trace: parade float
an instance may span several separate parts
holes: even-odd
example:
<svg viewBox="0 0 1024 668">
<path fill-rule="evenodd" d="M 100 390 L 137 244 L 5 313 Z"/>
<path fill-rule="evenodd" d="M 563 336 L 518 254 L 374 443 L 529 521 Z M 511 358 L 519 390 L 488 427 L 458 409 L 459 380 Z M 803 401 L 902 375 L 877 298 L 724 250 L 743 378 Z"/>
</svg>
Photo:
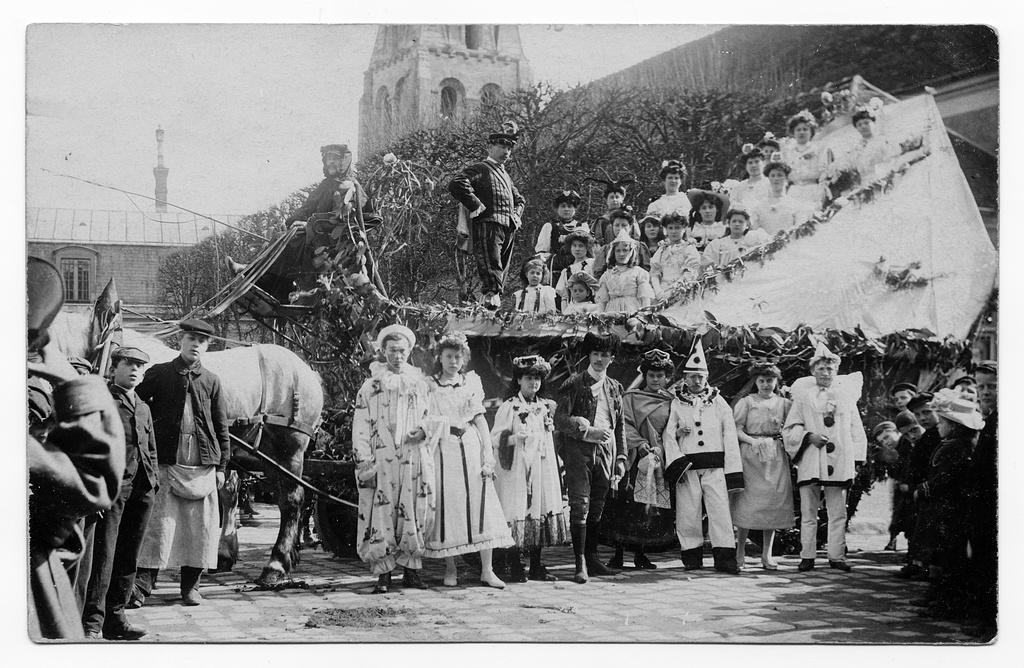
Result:
<svg viewBox="0 0 1024 668">
<path fill-rule="evenodd" d="M 407 299 L 393 292 L 397 277 L 422 277 L 439 258 L 418 258 L 423 267 L 398 267 L 415 262 L 408 250 L 441 237 L 455 241 L 455 204 L 445 211 L 425 206 L 455 164 L 420 162 L 389 151 L 376 156 L 359 176 L 370 198 L 376 199 L 383 222 L 369 230 L 356 187 L 335 197 L 333 245 L 319 250 L 317 287 L 293 293 L 284 304 L 255 285 L 296 233 L 293 229 L 271 241 L 217 295 L 187 316 L 213 317 L 240 306 L 319 372 L 326 393 L 323 421 L 308 450 L 303 473 L 305 487 L 317 498 L 312 514 L 323 546 L 341 556 L 354 557 L 356 496 L 350 443 L 352 401 L 375 352 L 371 342 L 380 327 L 399 322 L 416 330 L 422 343 L 411 360 L 427 369 L 430 344 L 445 332 L 460 331 L 469 337 L 473 368 L 481 377 L 487 397 L 501 397 L 511 376 L 511 360 L 518 355 L 541 354 L 553 364 L 548 393 L 585 364 L 575 345 L 588 331 L 615 332 L 625 343 L 610 373 L 628 388 L 638 380 L 639 355 L 654 346 L 671 352 L 680 365 L 698 336 L 707 352 L 711 383 L 733 402 L 749 391 L 748 370 L 757 361 L 777 364 L 787 384 L 807 374 L 807 362 L 819 340 L 842 358 L 841 374 L 860 372 L 864 380 L 861 407 L 868 426 L 890 416 L 889 391 L 893 383 L 910 381 L 925 389 L 942 386 L 955 369 L 971 369 L 971 343 L 983 318 L 994 313 L 998 259 L 933 99 L 928 93 L 902 102 L 886 96 L 856 77 L 822 96 L 813 111 L 821 126 L 814 142 L 835 156 L 847 153 L 859 139 L 850 122 L 850 111 L 876 97 L 882 131 L 900 148 L 899 157 L 877 165 L 872 178 L 839 171 L 827 175 L 828 196 L 822 208 L 805 220 L 701 279 L 680 285 L 670 296 L 633 314 L 540 315 L 488 309 L 465 301 L 473 280 L 466 256 L 455 253 L 457 300 Z M 886 472 L 870 458 L 859 471 L 849 501 L 852 517 L 861 494 Z M 674 536 L 669 532 L 651 551 L 673 547 Z M 165 336 L 173 329 L 155 323 L 150 333 Z"/>
</svg>

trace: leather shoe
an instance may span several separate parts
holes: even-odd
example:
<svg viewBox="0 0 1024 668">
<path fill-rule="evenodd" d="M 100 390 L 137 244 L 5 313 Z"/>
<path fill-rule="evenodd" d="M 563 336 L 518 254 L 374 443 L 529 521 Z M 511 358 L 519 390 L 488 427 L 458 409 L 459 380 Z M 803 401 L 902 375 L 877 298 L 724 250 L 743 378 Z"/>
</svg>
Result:
<svg viewBox="0 0 1024 668">
<path fill-rule="evenodd" d="M 428 589 L 428 585 L 423 582 L 420 577 L 417 570 L 411 569 L 405 569 L 404 572 L 402 581 L 403 587 L 407 588 L 424 589 Z"/>
<path fill-rule="evenodd" d="M 805 572 L 814 569 L 815 565 L 814 559 L 801 559 L 798 567 L 798 571 Z"/>
<path fill-rule="evenodd" d="M 373 594 L 384 594 L 388 593 L 389 588 L 391 585 L 391 572 L 380 574 L 377 583 L 372 591 Z"/>
<path fill-rule="evenodd" d="M 193 588 L 182 594 L 182 601 L 185 606 L 197 606 L 201 604 L 203 599 L 197 588 Z"/>
<path fill-rule="evenodd" d="M 103 638 L 100 632 L 94 631 L 90 631 L 85 633 L 85 640 L 89 641 L 93 641 L 102 640 Z"/>
<path fill-rule="evenodd" d="M 147 631 L 129 624 L 115 629 L 103 629 L 102 638 L 109 640 L 118 640 L 131 641 L 138 640 L 147 635 Z"/>
<path fill-rule="evenodd" d="M 657 569 L 657 566 L 651 562 L 645 554 L 641 552 L 634 555 L 634 565 L 637 569 L 646 570 L 652 570 Z"/>
<path fill-rule="evenodd" d="M 845 572 L 850 572 L 852 569 L 852 567 L 844 561 L 835 561 L 829 560 L 829 564 L 830 568 L 839 570 Z"/>
<path fill-rule="evenodd" d="M 622 572 L 617 569 L 610 568 L 601 562 L 596 553 L 591 555 L 586 555 L 585 559 L 588 573 L 593 576 L 613 576 L 618 575 Z"/>
</svg>

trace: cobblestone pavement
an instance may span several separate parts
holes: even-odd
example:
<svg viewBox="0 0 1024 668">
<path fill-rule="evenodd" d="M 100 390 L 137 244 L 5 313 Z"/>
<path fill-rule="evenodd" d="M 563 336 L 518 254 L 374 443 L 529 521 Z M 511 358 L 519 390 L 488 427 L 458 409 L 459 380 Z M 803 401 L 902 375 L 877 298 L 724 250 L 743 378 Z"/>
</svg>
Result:
<svg viewBox="0 0 1024 668">
<path fill-rule="evenodd" d="M 676 553 L 650 554 L 659 569 L 652 571 L 625 570 L 619 577 L 593 578 L 587 585 L 572 584 L 572 556 L 570 548 L 546 550 L 545 561 L 559 582 L 514 584 L 501 591 L 479 585 L 469 567 L 460 563 L 460 585 L 455 588 L 442 587 L 443 561 L 427 561 L 423 574 L 429 590 L 402 590 L 398 570 L 393 591 L 385 595 L 370 595 L 374 580 L 359 560 L 343 560 L 316 548 L 304 548 L 289 587 L 276 591 L 258 591 L 251 581 L 260 574 L 276 534 L 276 507 L 258 505 L 260 523 L 240 528 L 241 560 L 231 572 L 204 575 L 201 607 L 182 606 L 174 573 L 162 574 L 161 584 L 142 609 L 130 611 L 131 622 L 148 629 L 147 642 L 553 642 L 575 641 L 740 643 L 970 643 L 956 623 L 922 618 L 906 601 L 923 593 L 925 584 L 893 578 L 903 554 L 880 551 L 888 536 L 876 533 L 849 535 L 850 574 L 830 569 L 821 553 L 815 571 L 798 573 L 796 557 L 782 557 L 777 572 L 762 571 L 759 558 L 748 557 L 745 571 L 738 577 L 707 570 L 685 573 Z"/>
</svg>

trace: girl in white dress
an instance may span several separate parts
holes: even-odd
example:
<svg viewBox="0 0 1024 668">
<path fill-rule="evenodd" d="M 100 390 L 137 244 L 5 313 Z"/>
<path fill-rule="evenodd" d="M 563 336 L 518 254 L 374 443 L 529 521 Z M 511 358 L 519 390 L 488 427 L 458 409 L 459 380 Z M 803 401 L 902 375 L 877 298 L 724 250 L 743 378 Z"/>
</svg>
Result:
<svg viewBox="0 0 1024 668">
<path fill-rule="evenodd" d="M 599 312 L 598 305 L 594 302 L 595 294 L 598 289 L 598 281 L 593 276 L 586 272 L 578 272 L 570 277 L 567 281 L 569 300 L 562 303 L 562 314 L 567 315 L 577 313 L 594 313 Z"/>
<path fill-rule="evenodd" d="M 588 232 L 577 230 L 567 236 L 564 243 L 566 249 L 573 259 L 572 263 L 560 271 L 555 286 L 555 290 L 563 307 L 570 299 L 568 292 L 568 281 L 570 277 L 579 272 L 584 272 L 593 275 L 595 262 L 590 254 L 595 238 Z"/>
<path fill-rule="evenodd" d="M 674 287 L 681 282 L 698 280 L 701 272 L 701 255 L 694 245 L 687 242 L 684 236 L 687 226 L 685 218 L 671 214 L 663 217 L 662 224 L 666 232 L 667 238 L 652 259 L 650 275 L 652 287 L 657 298 L 662 299 L 670 295 Z"/>
<path fill-rule="evenodd" d="M 609 267 L 601 276 L 596 300 L 600 312 L 609 313 L 632 313 L 643 307 L 649 306 L 654 296 L 649 273 L 638 265 L 638 242 L 632 238 L 623 230 L 612 244 L 612 251 L 608 260 Z"/>
<path fill-rule="evenodd" d="M 501 505 L 516 546 L 510 551 L 510 580 L 523 583 L 527 578 L 520 558 L 523 551 L 530 554 L 529 580 L 555 581 L 541 562 L 542 547 L 564 545 L 569 541 L 568 518 L 562 497 L 558 460 L 553 445 L 553 430 L 554 402 L 540 397 L 543 382 L 552 370 L 550 366 L 539 354 L 513 359 L 513 375 L 507 398 L 497 411 L 491 436 L 499 466 L 496 470 L 496 485 Z"/>
<path fill-rule="evenodd" d="M 812 213 L 810 205 L 791 196 L 787 191 L 791 169 L 782 159 L 780 153 L 775 153 L 763 170 L 770 184 L 770 195 L 760 200 L 753 208 L 751 218 L 751 228 L 763 230 L 770 237 L 774 237 L 776 233 L 783 229 L 788 229 L 807 220 Z"/>
<path fill-rule="evenodd" d="M 495 462 L 483 404 L 484 395 L 481 382 L 475 371 L 463 372 L 470 355 L 466 335 L 456 332 L 444 335 L 438 344 L 436 372 L 429 380 L 428 413 L 425 429 L 430 447 L 434 448 L 436 515 L 423 556 L 446 559 L 445 586 L 457 586 L 457 573 L 454 556 L 479 551 L 482 565 L 480 581 L 489 586 L 502 589 L 505 585 L 492 571 L 492 549 L 511 546 L 513 542 L 494 486 Z"/>
<path fill-rule="evenodd" d="M 537 257 L 528 259 L 523 265 L 519 275 L 525 287 L 513 293 L 513 300 L 514 310 L 538 315 L 551 312 L 557 312 L 556 299 L 557 295 L 555 290 L 544 279 L 550 277 L 545 261 Z"/>
<path fill-rule="evenodd" d="M 690 210 L 690 203 L 684 192 L 681 192 L 685 172 L 685 168 L 681 162 L 676 160 L 667 160 L 662 163 L 662 167 L 659 176 L 664 188 L 665 194 L 660 197 L 649 205 L 646 214 L 650 216 L 654 216 L 659 219 L 666 215 L 674 213 L 688 218 Z"/>
<path fill-rule="evenodd" d="M 750 216 L 745 210 L 734 208 L 727 213 L 726 218 L 731 235 L 713 241 L 708 245 L 703 258 L 706 273 L 714 272 L 718 268 L 742 256 L 747 252 L 756 247 L 771 241 L 762 230 L 750 230 Z"/>
<path fill-rule="evenodd" d="M 706 183 L 702 188 L 687 190 L 687 196 L 691 202 L 690 227 L 688 238 L 695 246 L 699 252 L 703 253 L 709 243 L 713 240 L 727 235 L 728 231 L 723 221 L 725 212 L 729 210 L 730 199 L 728 195 L 723 192 L 714 192 L 712 184 Z"/>
<path fill-rule="evenodd" d="M 821 208 L 825 194 L 824 188 L 820 181 L 824 171 L 824 161 L 817 146 L 813 141 L 818 125 L 813 115 L 807 110 L 803 110 L 789 119 L 787 126 L 789 136 L 781 143 L 782 161 L 791 167 L 790 179 L 792 183 L 788 192 L 790 196 L 809 205 L 813 212 Z"/>
<path fill-rule="evenodd" d="M 764 165 L 769 155 L 780 148 L 772 133 L 766 133 L 765 138 L 756 146 L 751 143 L 744 144 L 741 150 L 742 154 L 741 158 L 748 176 L 745 180 L 739 182 L 729 193 L 732 204 L 743 204 L 747 210 L 751 210 L 759 200 L 769 196 L 769 183 L 763 172 Z"/>
</svg>

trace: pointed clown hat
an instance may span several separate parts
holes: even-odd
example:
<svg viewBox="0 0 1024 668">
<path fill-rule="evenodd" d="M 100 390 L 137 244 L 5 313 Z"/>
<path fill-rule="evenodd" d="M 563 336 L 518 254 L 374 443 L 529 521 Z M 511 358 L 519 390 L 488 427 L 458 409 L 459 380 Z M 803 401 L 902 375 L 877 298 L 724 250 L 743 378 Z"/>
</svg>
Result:
<svg viewBox="0 0 1024 668">
<path fill-rule="evenodd" d="M 683 373 L 708 373 L 707 361 L 701 340 L 699 337 L 695 337 L 688 357 L 683 368 Z"/>
<path fill-rule="evenodd" d="M 610 265 L 617 245 L 621 243 L 629 244 L 631 253 L 630 258 L 627 262 L 627 264 L 635 262 L 637 258 L 637 248 L 639 242 L 635 239 L 623 228 L 607 247 L 606 256 L 606 262 Z"/>
<path fill-rule="evenodd" d="M 812 370 L 819 361 L 826 360 L 832 361 L 837 365 L 841 363 L 841 358 L 837 355 L 830 351 L 823 341 L 819 340 L 816 345 L 815 351 L 809 362 L 809 366 Z"/>
</svg>

